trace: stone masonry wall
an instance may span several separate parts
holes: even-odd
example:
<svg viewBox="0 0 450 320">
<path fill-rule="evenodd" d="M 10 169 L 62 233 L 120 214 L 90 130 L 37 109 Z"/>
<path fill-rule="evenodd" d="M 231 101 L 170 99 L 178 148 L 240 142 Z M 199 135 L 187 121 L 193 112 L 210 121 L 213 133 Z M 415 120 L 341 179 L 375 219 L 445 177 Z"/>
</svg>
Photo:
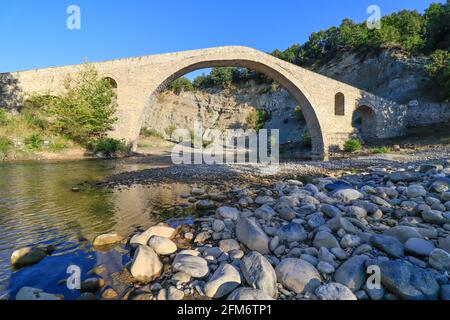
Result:
<svg viewBox="0 0 450 320">
<path fill-rule="evenodd" d="M 412 127 L 450 122 L 450 103 L 413 103 L 408 104 L 407 123 L 408 127 Z"/>
</svg>

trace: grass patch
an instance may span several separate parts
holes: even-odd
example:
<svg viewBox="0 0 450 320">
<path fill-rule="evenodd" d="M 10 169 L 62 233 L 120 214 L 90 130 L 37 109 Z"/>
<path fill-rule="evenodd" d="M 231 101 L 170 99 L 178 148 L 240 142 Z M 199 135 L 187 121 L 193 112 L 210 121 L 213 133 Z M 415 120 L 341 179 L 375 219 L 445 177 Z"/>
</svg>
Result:
<svg viewBox="0 0 450 320">
<path fill-rule="evenodd" d="M 361 143 L 359 140 L 355 139 L 350 139 L 346 141 L 344 145 L 344 151 L 350 153 L 354 153 L 361 150 Z"/>
<path fill-rule="evenodd" d="M 271 120 L 271 115 L 265 110 L 252 110 L 252 111 L 248 116 L 246 120 L 246 125 L 247 129 L 253 129 L 257 132 L 263 128 L 267 122 Z"/>
<path fill-rule="evenodd" d="M 143 128 L 140 133 L 140 135 L 146 138 L 150 138 L 152 137 L 162 139 L 164 139 L 164 136 L 159 132 L 153 129 L 147 128 Z"/>
<path fill-rule="evenodd" d="M 103 153 L 106 157 L 111 157 L 115 156 L 119 154 L 127 154 L 130 150 L 130 149 L 123 141 L 111 138 L 103 138 L 93 143 L 89 146 L 89 149 L 96 153 Z"/>
<path fill-rule="evenodd" d="M 12 149 L 13 145 L 11 141 L 8 138 L 4 137 L 0 137 L 0 160 L 5 160 L 10 150 Z"/>
<path fill-rule="evenodd" d="M 312 138 L 309 132 L 305 132 L 301 137 L 300 142 L 302 147 L 306 149 L 307 148 L 311 148 L 312 146 Z"/>
<path fill-rule="evenodd" d="M 378 147 L 369 149 L 369 153 L 374 154 L 386 154 L 392 152 L 392 148 L 391 150 L 389 147 L 383 146 L 385 147 Z"/>
<path fill-rule="evenodd" d="M 42 150 L 43 142 L 43 140 L 40 134 L 36 133 L 33 133 L 25 138 L 24 142 L 26 147 L 30 150 L 33 151 L 38 151 Z"/>
</svg>

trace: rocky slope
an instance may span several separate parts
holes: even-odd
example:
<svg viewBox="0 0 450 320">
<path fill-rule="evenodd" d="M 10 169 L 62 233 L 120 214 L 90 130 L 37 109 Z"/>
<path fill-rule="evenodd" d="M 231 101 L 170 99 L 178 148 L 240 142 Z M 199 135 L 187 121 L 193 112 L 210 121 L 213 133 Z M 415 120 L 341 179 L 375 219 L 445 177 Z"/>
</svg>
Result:
<svg viewBox="0 0 450 320">
<path fill-rule="evenodd" d="M 406 105 L 410 100 L 418 100 L 422 102 L 435 102 L 438 96 L 423 68 L 430 59 L 423 57 L 409 57 L 395 50 L 384 50 L 380 52 L 367 54 L 355 52 L 350 52 L 334 59 L 325 64 L 313 65 L 309 68 L 321 74 L 365 90 L 380 96 Z"/>
<path fill-rule="evenodd" d="M 200 90 L 193 92 L 182 92 L 178 95 L 172 92 L 165 92 L 160 95 L 157 101 L 146 116 L 144 127 L 152 129 L 162 134 L 165 138 L 169 138 L 174 128 L 193 128 L 194 121 L 201 121 L 205 129 L 216 129 L 220 130 L 246 128 L 249 115 L 257 109 L 265 109 L 270 115 L 270 120 L 266 123 L 265 128 L 280 128 L 280 140 L 282 144 L 291 141 L 298 141 L 305 129 L 305 123 L 300 122 L 296 119 L 294 111 L 298 103 L 292 98 L 288 92 L 282 89 L 273 90 L 267 85 L 256 85 L 249 83 L 244 86 L 226 90 L 212 89 Z"/>
</svg>

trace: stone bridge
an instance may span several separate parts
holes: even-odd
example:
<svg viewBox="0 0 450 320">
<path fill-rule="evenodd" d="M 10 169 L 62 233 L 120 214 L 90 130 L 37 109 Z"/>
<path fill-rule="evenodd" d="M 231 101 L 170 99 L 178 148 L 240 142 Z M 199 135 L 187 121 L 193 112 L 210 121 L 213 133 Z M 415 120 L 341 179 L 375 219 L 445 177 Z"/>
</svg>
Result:
<svg viewBox="0 0 450 320">
<path fill-rule="evenodd" d="M 297 100 L 303 111 L 312 139 L 313 157 L 317 159 L 326 159 L 330 150 L 341 148 L 345 142 L 354 132 L 353 122 L 355 110 L 360 109 L 362 135 L 368 138 L 387 138 L 402 135 L 406 127 L 406 107 L 373 95 L 364 91 L 307 70 L 251 48 L 238 46 L 229 46 L 183 52 L 146 56 L 93 63 L 99 73 L 104 77 L 110 78 L 117 87 L 118 108 L 117 113 L 118 121 L 111 136 L 122 139 L 136 146 L 145 113 L 162 90 L 173 80 L 195 70 L 210 67 L 243 67 L 266 74 L 286 89 Z M 80 65 L 59 67 L 1 74 L 1 78 L 16 82 L 21 95 L 31 93 L 59 94 L 64 88 L 64 79 L 80 71 Z"/>
</svg>

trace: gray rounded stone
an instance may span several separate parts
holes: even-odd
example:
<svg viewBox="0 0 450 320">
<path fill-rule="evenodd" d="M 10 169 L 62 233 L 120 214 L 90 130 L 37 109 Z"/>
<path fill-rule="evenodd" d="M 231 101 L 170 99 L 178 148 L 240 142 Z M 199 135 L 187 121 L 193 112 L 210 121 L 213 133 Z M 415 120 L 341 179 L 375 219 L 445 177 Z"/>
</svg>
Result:
<svg viewBox="0 0 450 320">
<path fill-rule="evenodd" d="M 405 244 L 405 251 L 409 253 L 416 256 L 429 256 L 431 252 L 435 249 L 433 242 L 419 238 L 410 238 Z"/>
<path fill-rule="evenodd" d="M 365 265 L 365 263 L 368 259 L 368 257 L 364 255 L 356 256 L 351 258 L 342 264 L 337 270 L 334 276 L 336 282 L 340 283 L 347 287 L 354 292 L 358 291 L 364 284 L 366 280 L 367 276 Z"/>
<path fill-rule="evenodd" d="M 370 244 L 374 247 L 380 250 L 393 257 L 398 258 L 403 257 L 404 255 L 404 247 L 402 243 L 398 240 L 396 238 L 384 235 L 375 235 L 370 238 Z"/>
<path fill-rule="evenodd" d="M 236 233 L 237 239 L 241 242 L 251 250 L 256 251 L 262 254 L 269 254 L 269 238 L 256 222 L 247 218 L 244 218 L 239 220 L 236 226 Z"/>
<path fill-rule="evenodd" d="M 222 264 L 215 272 L 209 281 L 205 284 L 205 294 L 210 298 L 214 298 L 216 299 L 221 298 L 227 295 L 236 289 L 241 283 L 241 278 L 239 273 L 233 265 L 227 264 Z"/>
<path fill-rule="evenodd" d="M 307 292 L 314 292 L 321 283 L 322 279 L 319 273 L 315 267 L 309 263 L 303 260 L 299 259 L 288 258 L 281 261 L 281 262 L 275 269 L 278 281 L 286 288 L 293 291 L 297 294 Z"/>
<path fill-rule="evenodd" d="M 337 240 L 331 233 L 324 231 L 322 231 L 317 233 L 314 239 L 313 244 L 317 249 L 324 247 L 328 249 L 336 248 L 340 248 L 339 242 Z"/>
<path fill-rule="evenodd" d="M 204 278 L 209 274 L 209 270 L 208 265 L 206 260 L 200 257 L 190 255 L 182 254 L 178 254 L 175 258 L 172 266 L 175 271 L 183 272 L 189 275 L 194 278 Z"/>
<path fill-rule="evenodd" d="M 275 300 L 264 292 L 264 291 L 252 288 L 239 288 L 232 292 L 229 296 L 227 300 L 244 301 L 266 301 Z"/>
<path fill-rule="evenodd" d="M 277 277 L 274 269 L 268 260 L 264 256 L 259 253 L 254 251 L 248 254 L 241 260 L 240 264 L 240 268 L 248 284 L 254 288 L 259 289 L 263 291 L 271 297 L 276 298 L 277 294 Z"/>
<path fill-rule="evenodd" d="M 343 285 L 338 283 L 331 283 L 320 286 L 315 292 L 317 297 L 321 300 L 357 300 L 357 298 L 353 292 L 350 289 Z"/>
</svg>

